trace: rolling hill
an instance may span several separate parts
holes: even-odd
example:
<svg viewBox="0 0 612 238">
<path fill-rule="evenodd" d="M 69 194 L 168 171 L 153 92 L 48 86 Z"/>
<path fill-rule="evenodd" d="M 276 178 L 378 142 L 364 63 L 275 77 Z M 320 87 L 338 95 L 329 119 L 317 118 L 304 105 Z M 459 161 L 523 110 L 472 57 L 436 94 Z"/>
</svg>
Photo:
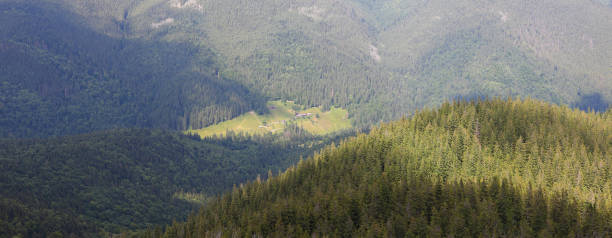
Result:
<svg viewBox="0 0 612 238">
<path fill-rule="evenodd" d="M 612 110 L 605 113 L 588 113 L 535 100 L 506 100 L 494 99 L 483 101 L 460 101 L 443 104 L 439 109 L 419 111 L 412 117 L 382 125 L 365 134 L 347 140 L 337 146 L 327 147 L 313 157 L 302 161 L 281 174 L 264 181 L 258 180 L 238 186 L 204 206 L 184 223 L 176 223 L 165 228 L 142 232 L 141 237 L 218 237 L 222 236 L 257 237 L 310 237 L 314 236 L 343 237 L 518 237 L 558 237 L 562 236 L 583 237 L 606 237 L 612 234 L 612 190 L 610 176 L 612 161 Z"/>
</svg>

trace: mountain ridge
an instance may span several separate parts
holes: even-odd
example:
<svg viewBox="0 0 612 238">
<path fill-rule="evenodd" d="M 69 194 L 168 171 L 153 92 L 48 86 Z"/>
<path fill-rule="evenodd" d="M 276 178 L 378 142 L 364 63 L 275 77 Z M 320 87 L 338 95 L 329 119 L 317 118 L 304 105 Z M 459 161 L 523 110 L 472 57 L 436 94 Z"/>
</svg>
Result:
<svg viewBox="0 0 612 238">
<path fill-rule="evenodd" d="M 612 233 L 611 215 L 612 201 L 609 177 L 612 130 L 609 113 L 587 113 L 532 100 L 494 100 L 446 103 L 437 109 L 418 112 L 413 117 L 382 125 L 370 132 L 328 147 L 309 159 L 301 161 L 281 174 L 265 181 L 258 180 L 236 187 L 202 208 L 185 222 L 167 226 L 165 230 L 151 230 L 141 233 L 139 237 L 208 237 L 221 236 L 304 237 L 316 235 L 337 237 L 374 236 L 394 237 L 403 236 L 536 236 L 553 237 L 571 235 L 582 237 L 604 237 Z"/>
</svg>

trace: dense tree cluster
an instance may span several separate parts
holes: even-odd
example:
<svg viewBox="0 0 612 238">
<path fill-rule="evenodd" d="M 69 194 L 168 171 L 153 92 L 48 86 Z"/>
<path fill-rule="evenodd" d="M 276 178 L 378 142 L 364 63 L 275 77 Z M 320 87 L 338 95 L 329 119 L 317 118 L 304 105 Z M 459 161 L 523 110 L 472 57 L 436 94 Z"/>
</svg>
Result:
<svg viewBox="0 0 612 238">
<path fill-rule="evenodd" d="M 483 101 L 459 101 L 442 105 L 439 109 L 419 112 L 413 117 L 380 126 L 371 132 L 326 148 L 312 158 L 302 161 L 282 174 L 264 181 L 259 179 L 239 186 L 202 208 L 185 222 L 141 233 L 141 237 L 293 237 L 330 236 L 449 237 L 506 237 L 557 237 L 561 236 L 582 237 L 605 237 L 612 234 L 612 184 L 609 172 L 612 167 L 612 123 L 609 113 L 584 112 L 531 100 L 494 99 Z"/>
<path fill-rule="evenodd" d="M 296 128 L 282 136 L 248 136 L 230 133 L 227 137 L 202 139 L 197 136 L 141 129 L 130 129 L 95 133 L 51 139 L 21 140 L 0 140 L 0 193 L 0 237 L 16 235 L 27 237 L 49 237 L 54 233 L 77 237 L 104 235 L 104 232 L 116 233 L 126 229 L 140 229 L 155 225 L 169 224 L 173 220 L 183 220 L 189 212 L 196 208 L 209 197 L 229 189 L 235 184 L 255 179 L 260 173 L 264 179 L 270 173 L 282 170 L 297 162 L 300 157 L 308 155 L 332 141 L 337 141 L 346 135 L 325 138 L 309 136 Z"/>
</svg>

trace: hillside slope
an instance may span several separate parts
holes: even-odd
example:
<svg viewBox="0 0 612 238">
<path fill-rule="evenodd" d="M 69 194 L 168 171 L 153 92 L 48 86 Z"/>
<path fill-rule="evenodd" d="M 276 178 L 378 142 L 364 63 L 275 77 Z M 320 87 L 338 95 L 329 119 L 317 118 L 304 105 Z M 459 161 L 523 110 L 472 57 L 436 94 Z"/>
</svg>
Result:
<svg viewBox="0 0 612 238">
<path fill-rule="evenodd" d="M 0 2 L 0 72 L 0 137 L 40 137 L 82 133 L 113 128 L 148 128 L 185 129 L 192 127 L 200 127 L 226 120 L 251 110 L 265 112 L 265 100 L 238 83 L 215 74 L 220 68 L 213 53 L 204 45 L 194 45 L 188 42 L 167 42 L 154 39 L 146 40 L 106 34 L 94 30 L 84 23 L 86 19 L 70 11 L 60 4 L 42 1 L 4 1 Z"/>
<path fill-rule="evenodd" d="M 495 100 L 487 101 L 446 103 L 436 110 L 427 110 L 417 113 L 414 117 L 383 125 L 375 129 L 368 135 L 362 135 L 323 150 L 312 158 L 302 161 L 279 176 L 263 181 L 256 181 L 237 187 L 203 208 L 186 222 L 167 227 L 164 234 L 160 230 L 144 232 L 142 237 L 205 237 L 228 236 L 295 237 L 325 236 L 340 237 L 449 237 L 509 236 L 542 237 L 576 236 L 581 237 L 606 237 L 612 234 L 612 183 L 610 174 L 612 163 L 612 114 L 587 113 L 532 100 Z"/>
<path fill-rule="evenodd" d="M 19 235 L 23 237 L 48 237 L 56 232 L 68 237 L 92 237 L 106 232 L 116 233 L 126 229 L 141 229 L 156 225 L 170 224 L 173 220 L 184 220 L 187 214 L 204 202 L 208 197 L 229 189 L 234 184 L 254 179 L 260 174 L 265 176 L 271 171 L 275 172 L 288 167 L 302 156 L 307 156 L 327 143 L 329 139 L 291 135 L 291 139 L 279 137 L 246 137 L 229 134 L 227 138 L 201 140 L 196 136 L 187 136 L 177 133 L 139 129 L 102 132 L 50 139 L 24 140 L 0 140 L 0 221 L 0 237 Z"/>
<path fill-rule="evenodd" d="M 24 137 L 71 134 L 118 127 L 148 127 L 178 129 L 199 129 L 251 111 L 265 112 L 266 98 L 293 100 L 302 105 L 327 108 L 334 106 L 348 109 L 354 125 L 361 127 L 398 118 L 425 106 L 437 106 L 449 98 L 484 95 L 529 96 L 554 103 L 605 110 L 612 99 L 612 72 L 610 64 L 612 57 L 612 9 L 603 2 L 591 0 L 497 1 L 435 1 L 355 0 L 348 1 L 296 0 L 287 1 L 267 0 L 255 3 L 242 0 L 105 0 L 91 1 L 47 0 L 39 1 L 1 0 L 0 6 L 2 10 L 0 34 L 0 104 L 2 136 Z"/>
<path fill-rule="evenodd" d="M 538 1 L 455 1 L 450 3 L 441 0 L 420 2 L 387 0 L 319 1 L 294 0 L 290 1 L 263 0 L 255 4 L 240 0 L 218 1 L 162 1 L 152 0 L 118 4 L 113 0 L 106 0 L 96 4 L 90 3 L 71 4 L 83 15 L 95 15 L 117 20 L 126 12 L 131 34 L 146 38 L 155 36 L 171 41 L 196 38 L 210 46 L 228 67 L 222 74 L 235 76 L 237 80 L 264 95 L 290 100 L 306 106 L 334 105 L 349 109 L 357 124 L 362 125 L 398 117 L 423 106 L 437 106 L 449 98 L 473 95 L 518 95 L 529 96 L 556 103 L 572 104 L 582 101 L 584 95 L 601 94 L 601 101 L 591 101 L 591 107 L 604 108 L 612 99 L 612 73 L 610 69 L 612 29 L 612 9 L 600 2 L 588 0 Z M 157 27 L 150 25 L 172 19 L 171 23 Z"/>
</svg>

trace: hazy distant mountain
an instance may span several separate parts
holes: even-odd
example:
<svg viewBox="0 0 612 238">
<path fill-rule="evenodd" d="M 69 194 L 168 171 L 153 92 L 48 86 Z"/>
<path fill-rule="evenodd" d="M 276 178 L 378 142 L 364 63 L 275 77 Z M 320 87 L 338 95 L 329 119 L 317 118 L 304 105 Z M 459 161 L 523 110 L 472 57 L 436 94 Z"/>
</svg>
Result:
<svg viewBox="0 0 612 238">
<path fill-rule="evenodd" d="M 265 110 L 265 97 L 288 99 L 307 106 L 334 105 L 348 108 L 355 124 L 361 126 L 398 117 L 421 107 L 438 105 L 448 98 L 488 95 L 524 95 L 553 102 L 595 108 L 606 108 L 612 97 L 612 9 L 603 1 L 586 0 L 430 1 L 353 0 L 349 1 L 266 0 L 257 2 L 240 0 L 213 1 L 209 0 L 110 0 L 88 1 L 52 0 L 36 2 L 3 0 L 2 5 L 2 82 L 3 94 L 1 111 L 12 116 L 3 121 L 4 135 L 25 136 L 81 132 L 98 128 L 139 126 L 181 129 L 197 128 L 226 119 L 252 109 Z M 22 129 L 25 122 L 37 130 Z"/>
</svg>

